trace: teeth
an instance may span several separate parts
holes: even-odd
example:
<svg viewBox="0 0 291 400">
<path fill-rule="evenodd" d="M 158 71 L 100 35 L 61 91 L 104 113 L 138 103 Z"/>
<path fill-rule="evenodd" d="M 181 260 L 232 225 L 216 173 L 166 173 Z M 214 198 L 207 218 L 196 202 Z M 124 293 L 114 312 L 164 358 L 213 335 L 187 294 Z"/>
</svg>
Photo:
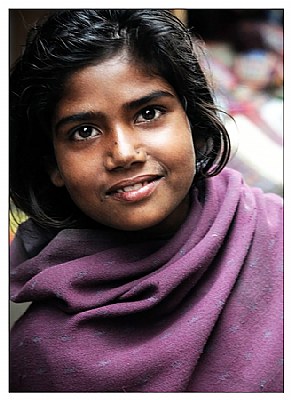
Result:
<svg viewBox="0 0 291 400">
<path fill-rule="evenodd" d="M 127 192 L 138 190 L 143 187 L 143 184 L 142 183 L 138 183 L 138 184 L 128 186 L 121 189 L 117 190 L 118 193 Z"/>
<path fill-rule="evenodd" d="M 124 192 L 128 192 L 136 190 L 138 190 L 144 185 L 140 183 L 141 184 L 137 184 L 125 187 L 123 189 Z"/>
</svg>

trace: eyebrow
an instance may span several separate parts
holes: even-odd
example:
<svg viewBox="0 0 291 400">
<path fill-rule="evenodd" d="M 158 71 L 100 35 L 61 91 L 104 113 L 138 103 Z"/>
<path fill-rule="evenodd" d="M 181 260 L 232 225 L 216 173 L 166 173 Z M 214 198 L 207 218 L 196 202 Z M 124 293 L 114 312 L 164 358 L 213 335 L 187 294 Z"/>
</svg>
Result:
<svg viewBox="0 0 291 400">
<path fill-rule="evenodd" d="M 58 120 L 55 126 L 55 133 L 62 126 L 71 123 L 76 122 L 80 122 L 91 121 L 98 118 L 104 118 L 104 113 L 97 111 L 87 111 L 85 112 L 79 112 L 69 115 Z M 160 90 L 158 91 L 154 91 L 140 98 L 131 101 L 126 103 L 122 107 L 127 111 L 131 111 L 149 103 L 154 100 L 163 97 L 170 97 L 174 98 L 176 96 L 172 93 L 167 91 Z"/>
<path fill-rule="evenodd" d="M 55 126 L 56 133 L 58 129 L 62 126 L 75 122 L 82 122 L 91 121 L 99 117 L 102 117 L 103 115 L 102 113 L 93 111 L 89 111 L 85 112 L 80 112 L 64 117 L 59 120 L 58 121 Z"/>
<path fill-rule="evenodd" d="M 140 107 L 146 104 L 155 99 L 163 97 L 170 97 L 174 98 L 175 96 L 171 92 L 159 90 L 160 91 L 155 91 L 148 94 L 138 99 L 130 101 L 130 102 L 124 104 L 124 109 L 130 111 Z"/>
</svg>

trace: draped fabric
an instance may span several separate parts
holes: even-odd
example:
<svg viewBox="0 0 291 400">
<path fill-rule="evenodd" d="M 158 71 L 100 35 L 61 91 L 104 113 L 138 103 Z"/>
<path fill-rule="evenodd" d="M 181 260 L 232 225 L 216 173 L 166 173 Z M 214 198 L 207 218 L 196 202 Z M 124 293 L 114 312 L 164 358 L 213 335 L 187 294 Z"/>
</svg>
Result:
<svg viewBox="0 0 291 400">
<path fill-rule="evenodd" d="M 10 380 L 10 391 L 38 392 L 283 392 L 283 354 L 282 199 L 275 195 L 263 193 L 244 184 L 239 173 L 226 168 L 219 176 L 206 180 L 203 192 L 193 189 L 191 193 L 191 208 L 187 219 L 174 236 L 154 240 L 136 233 L 117 232 L 110 229 L 68 229 L 51 236 L 44 234 L 29 221 L 20 227 L 11 247 L 11 299 L 16 302 L 33 302 L 28 310 L 16 323 L 11 331 Z"/>
</svg>

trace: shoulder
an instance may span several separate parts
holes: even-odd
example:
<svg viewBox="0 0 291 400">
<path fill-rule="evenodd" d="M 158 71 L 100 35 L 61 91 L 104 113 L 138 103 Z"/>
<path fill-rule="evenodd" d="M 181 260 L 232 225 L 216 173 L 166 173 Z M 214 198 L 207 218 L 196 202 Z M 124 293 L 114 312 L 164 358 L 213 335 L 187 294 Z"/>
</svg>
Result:
<svg viewBox="0 0 291 400">
<path fill-rule="evenodd" d="M 56 236 L 57 232 L 56 230 L 45 229 L 35 223 L 32 219 L 28 219 L 20 225 L 17 230 L 16 234 L 11 244 L 12 265 L 15 255 L 18 259 L 20 254 L 22 255 L 23 261 L 28 258 L 34 257 L 41 250 Z"/>
<path fill-rule="evenodd" d="M 273 193 L 266 193 L 258 187 L 252 187 L 245 182 L 241 173 L 230 168 L 226 168 L 215 178 L 215 182 L 214 186 L 216 191 L 222 192 L 222 196 L 229 195 L 235 196 L 236 194 L 240 204 L 247 210 L 257 211 L 260 215 L 261 221 L 265 218 L 267 222 L 282 220 L 283 210 L 283 198 L 277 194 Z"/>
<path fill-rule="evenodd" d="M 247 187 L 244 192 L 251 192 L 254 199 L 255 210 L 257 215 L 256 224 L 256 230 L 265 236 L 268 235 L 276 235 L 283 234 L 283 198 L 278 195 L 274 193 L 264 193 L 261 189 L 257 188 L 251 188 Z M 270 239 L 270 236 L 267 238 Z"/>
</svg>

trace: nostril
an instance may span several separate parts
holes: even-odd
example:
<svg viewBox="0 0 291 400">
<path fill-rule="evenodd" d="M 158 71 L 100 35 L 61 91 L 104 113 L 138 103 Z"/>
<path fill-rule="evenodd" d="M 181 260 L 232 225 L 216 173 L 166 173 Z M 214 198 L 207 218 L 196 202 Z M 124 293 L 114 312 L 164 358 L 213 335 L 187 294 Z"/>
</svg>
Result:
<svg viewBox="0 0 291 400">
<path fill-rule="evenodd" d="M 104 167 L 109 170 L 114 170 L 124 168 L 130 168 L 133 164 L 146 162 L 147 158 L 147 154 L 145 150 L 140 148 L 140 145 L 138 148 L 133 145 L 129 143 L 123 143 L 122 145 L 117 141 L 113 141 L 114 147 L 110 147 L 112 148 L 104 154 Z"/>
</svg>

